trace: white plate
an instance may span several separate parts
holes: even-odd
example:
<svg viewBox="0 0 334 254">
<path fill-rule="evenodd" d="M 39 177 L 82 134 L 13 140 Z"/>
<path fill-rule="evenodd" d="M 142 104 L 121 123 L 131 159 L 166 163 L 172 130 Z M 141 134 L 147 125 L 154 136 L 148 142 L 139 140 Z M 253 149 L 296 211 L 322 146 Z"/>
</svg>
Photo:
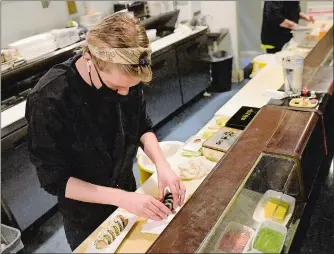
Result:
<svg viewBox="0 0 334 254">
<path fill-rule="evenodd" d="M 277 231 L 283 235 L 283 241 L 279 252 L 277 253 L 281 253 L 283 247 L 286 239 L 287 233 L 287 228 L 284 226 L 280 224 L 274 222 L 270 220 L 265 220 L 258 226 L 254 236 L 252 240 L 252 250 L 248 253 L 262 253 L 253 247 L 256 240 L 257 236 L 259 232 L 262 227 L 267 227 L 276 231 Z"/>
<path fill-rule="evenodd" d="M 115 211 L 113 215 L 110 219 L 109 219 L 111 223 L 117 215 L 122 215 L 129 220 L 128 224 L 125 228 L 120 234 L 107 248 L 103 249 L 96 249 L 95 246 L 95 238 L 92 242 L 90 246 L 85 252 L 86 253 L 114 253 L 122 242 L 125 237 L 131 229 L 137 220 L 138 216 L 128 213 L 121 211 Z M 104 227 L 101 231 L 105 230 L 105 228 Z"/>
<path fill-rule="evenodd" d="M 258 203 L 256 208 L 253 214 L 253 219 L 258 222 L 262 222 L 266 220 L 268 220 L 264 215 L 264 208 L 267 203 L 271 197 L 273 198 L 280 199 L 283 194 L 283 196 L 282 201 L 286 202 L 289 204 L 289 208 L 287 212 L 286 216 L 283 222 L 278 224 L 288 225 L 287 224 L 291 217 L 293 213 L 295 206 L 295 198 L 292 197 L 284 194 L 283 193 L 271 190 L 268 190 L 262 197 Z"/>
<path fill-rule="evenodd" d="M 168 159 L 168 161 L 170 164 L 173 171 L 183 180 L 189 180 L 200 179 L 209 174 L 216 165 L 216 163 L 211 161 L 207 159 L 203 156 L 195 157 L 185 157 L 181 155 L 175 155 Z M 188 178 L 181 176 L 179 167 L 182 166 L 186 168 L 190 167 L 190 162 L 201 167 L 201 170 L 197 176 Z"/>
</svg>

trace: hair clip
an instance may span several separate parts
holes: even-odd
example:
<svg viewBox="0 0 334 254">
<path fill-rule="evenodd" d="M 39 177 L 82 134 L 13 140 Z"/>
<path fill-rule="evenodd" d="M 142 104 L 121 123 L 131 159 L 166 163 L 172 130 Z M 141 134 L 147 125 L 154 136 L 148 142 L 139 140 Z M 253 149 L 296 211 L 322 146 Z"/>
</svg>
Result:
<svg viewBox="0 0 334 254">
<path fill-rule="evenodd" d="M 140 66 L 146 66 L 151 64 L 151 62 L 147 52 L 144 52 L 139 56 L 138 63 Z"/>
</svg>

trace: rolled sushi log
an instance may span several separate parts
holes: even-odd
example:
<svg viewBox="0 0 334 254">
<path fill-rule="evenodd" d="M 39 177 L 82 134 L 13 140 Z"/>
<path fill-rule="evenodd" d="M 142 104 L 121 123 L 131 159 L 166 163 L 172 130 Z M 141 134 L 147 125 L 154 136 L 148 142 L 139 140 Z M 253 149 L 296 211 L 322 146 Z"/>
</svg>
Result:
<svg viewBox="0 0 334 254">
<path fill-rule="evenodd" d="M 172 193 L 168 192 L 167 192 L 164 198 L 163 203 L 166 207 L 172 211 L 173 209 L 173 198 Z"/>
</svg>

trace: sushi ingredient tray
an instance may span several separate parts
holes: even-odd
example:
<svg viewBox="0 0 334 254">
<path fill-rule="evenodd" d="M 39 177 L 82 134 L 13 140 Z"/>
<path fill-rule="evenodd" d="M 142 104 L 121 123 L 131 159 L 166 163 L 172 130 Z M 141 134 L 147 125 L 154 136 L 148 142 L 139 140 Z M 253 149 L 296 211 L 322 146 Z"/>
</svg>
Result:
<svg viewBox="0 0 334 254">
<path fill-rule="evenodd" d="M 230 222 L 226 227 L 220 239 L 217 243 L 216 247 L 217 251 L 225 253 L 242 253 L 248 250 L 252 237 L 254 233 L 254 230 L 250 228 L 235 222 Z"/>
<path fill-rule="evenodd" d="M 262 222 L 267 219 L 271 219 L 280 224 L 287 225 L 293 213 L 295 206 L 295 198 L 285 194 L 271 190 L 267 190 L 258 203 L 253 214 L 253 219 L 258 222 Z"/>
<path fill-rule="evenodd" d="M 202 147 L 202 144 L 205 140 L 201 137 L 194 136 L 190 138 L 189 137 L 189 141 L 188 139 L 185 144 L 182 148 L 183 152 L 185 155 L 186 156 L 189 152 L 189 154 L 193 154 L 193 156 L 200 156 L 200 151 Z"/>
<path fill-rule="evenodd" d="M 121 211 L 117 211 L 108 222 L 107 226 L 101 229 L 98 234 L 95 240 L 86 251 L 86 253 L 114 253 L 122 242 L 135 223 L 138 217 L 135 215 Z"/>
</svg>

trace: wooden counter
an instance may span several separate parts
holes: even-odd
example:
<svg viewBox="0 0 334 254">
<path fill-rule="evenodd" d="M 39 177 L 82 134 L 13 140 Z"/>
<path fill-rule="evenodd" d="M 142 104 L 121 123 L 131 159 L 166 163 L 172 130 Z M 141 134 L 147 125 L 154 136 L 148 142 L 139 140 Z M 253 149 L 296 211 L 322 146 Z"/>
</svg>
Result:
<svg viewBox="0 0 334 254">
<path fill-rule="evenodd" d="M 301 110 L 277 106 L 265 105 L 234 145 L 217 165 L 215 169 L 203 182 L 179 213 L 149 249 L 147 253 L 194 253 L 199 249 L 216 224 L 218 220 L 226 214 L 245 185 L 260 159 L 264 154 L 292 160 L 296 165 L 291 172 L 287 172 L 284 184 L 279 184 L 281 177 L 279 171 L 267 171 L 263 178 L 253 179 L 251 184 L 258 188 L 271 177 L 271 190 L 282 191 L 279 186 L 287 185 L 288 194 L 295 196 L 296 200 L 302 202 L 307 202 L 317 174 L 323 159 L 327 154 L 327 142 L 333 142 L 327 138 L 325 132 L 333 129 L 334 117 L 330 109 L 334 109 L 329 101 L 333 98 L 331 92 L 333 88 L 333 67 L 330 72 L 323 73 L 322 82 L 318 82 L 316 75 L 311 76 L 307 73 L 309 87 L 317 91 L 327 92 L 330 99 L 325 104 L 320 112 L 315 110 Z M 305 60 L 305 66 L 314 68 L 315 73 L 321 71 L 321 67 L 313 62 L 320 64 L 332 46 L 333 32 L 332 28 L 323 40 L 319 43 Z M 328 115 L 331 119 L 331 124 L 326 126 L 322 118 L 323 115 Z M 264 193 L 268 189 L 262 188 L 260 193 Z M 281 168 L 281 172 L 286 169 Z M 318 52 L 315 56 L 314 52 Z"/>
</svg>

